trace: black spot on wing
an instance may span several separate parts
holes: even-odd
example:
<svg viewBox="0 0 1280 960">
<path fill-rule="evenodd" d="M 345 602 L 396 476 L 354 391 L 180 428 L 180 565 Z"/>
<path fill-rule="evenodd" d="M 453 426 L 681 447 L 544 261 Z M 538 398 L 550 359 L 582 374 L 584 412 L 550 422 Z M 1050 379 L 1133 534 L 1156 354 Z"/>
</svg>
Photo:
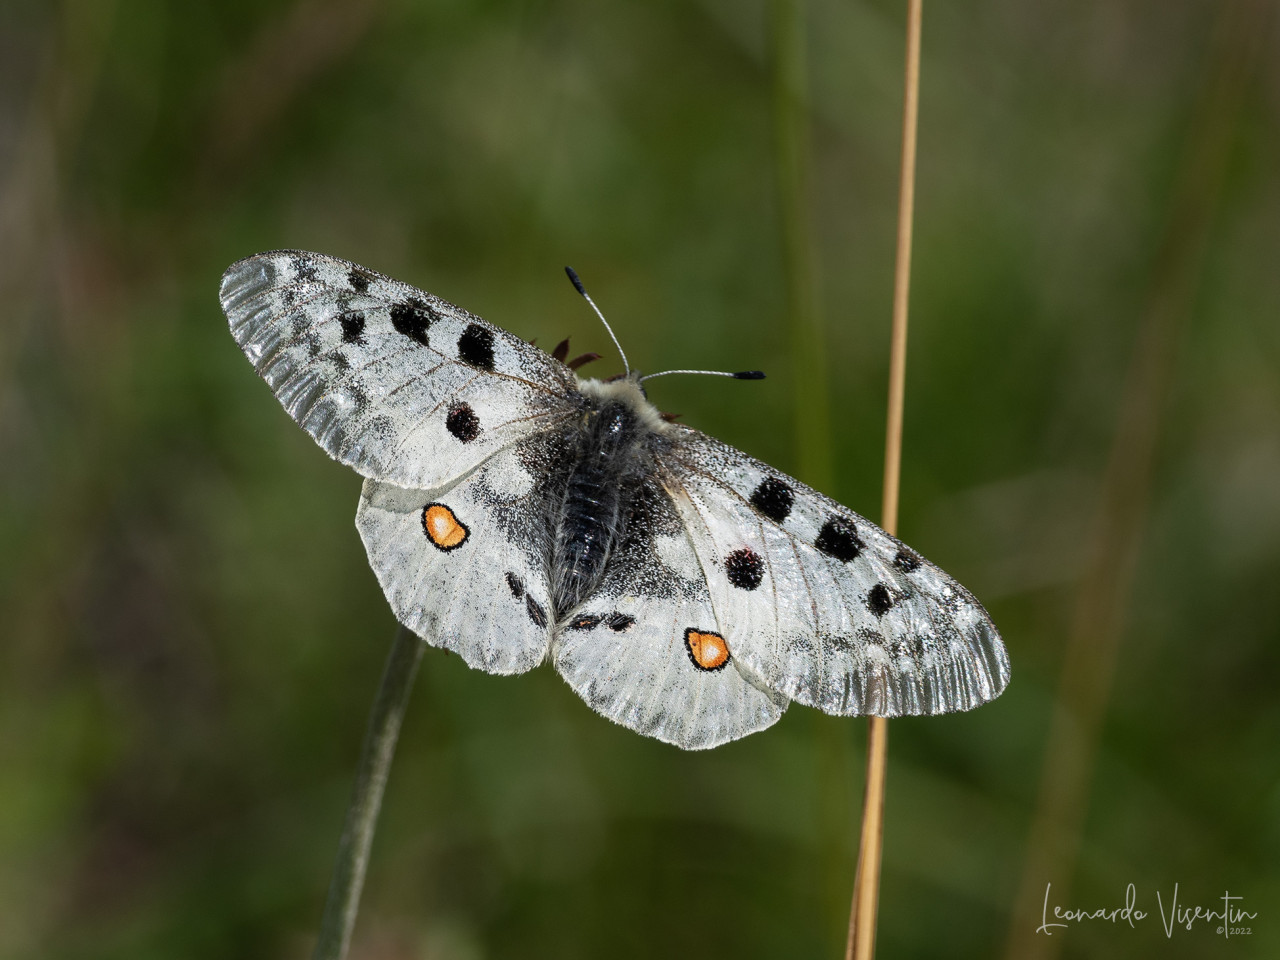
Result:
<svg viewBox="0 0 1280 960">
<path fill-rule="evenodd" d="M 492 331 L 474 323 L 469 323 L 457 341 L 458 356 L 464 362 L 472 366 L 492 372 L 494 368 L 494 337 Z"/>
<path fill-rule="evenodd" d="M 831 517 L 824 523 L 814 544 L 817 549 L 830 556 L 843 562 L 847 562 L 858 556 L 864 545 L 858 536 L 852 523 L 839 515 Z"/>
<path fill-rule="evenodd" d="M 427 333 L 431 324 L 437 317 L 434 311 L 422 300 L 412 297 L 394 304 L 390 308 L 390 317 L 395 330 L 405 336 L 423 345 L 428 343 Z"/>
<path fill-rule="evenodd" d="M 580 631 L 588 631 L 594 628 L 600 624 L 603 618 L 598 615 L 585 615 L 574 619 L 569 624 L 569 629 Z"/>
<path fill-rule="evenodd" d="M 886 586 L 882 583 L 877 583 L 872 587 L 867 596 L 866 603 L 867 607 L 875 616 L 880 617 L 884 616 L 894 604 L 894 599 Z"/>
<path fill-rule="evenodd" d="M 472 407 L 464 402 L 459 402 L 452 405 L 447 413 L 446 426 L 449 432 L 462 443 L 468 443 L 474 440 L 480 433 L 480 422 Z"/>
<path fill-rule="evenodd" d="M 505 575 L 506 582 L 514 598 L 518 600 L 524 596 L 525 592 L 523 581 L 513 572 L 508 571 Z"/>
<path fill-rule="evenodd" d="M 636 622 L 634 616 L 618 613 L 612 613 L 606 620 L 606 624 L 613 632 L 622 632 L 628 629 Z"/>
<path fill-rule="evenodd" d="M 911 573 L 920 567 L 921 561 L 919 557 L 911 551 L 905 548 L 902 548 L 898 550 L 893 562 L 897 568 L 906 573 Z"/>
<path fill-rule="evenodd" d="M 362 293 L 367 292 L 370 283 L 373 278 L 368 274 L 358 268 L 353 268 L 348 275 L 348 281 L 350 286 L 355 292 Z"/>
<path fill-rule="evenodd" d="M 363 311 L 350 311 L 339 316 L 342 340 L 347 343 L 361 344 L 365 342 L 363 334 L 366 326 L 366 319 Z"/>
<path fill-rule="evenodd" d="M 781 523 L 789 516 L 794 502 L 794 493 L 788 484 L 777 478 L 765 478 L 756 488 L 750 498 L 750 502 L 758 511 L 776 522 Z"/>
<path fill-rule="evenodd" d="M 531 595 L 526 595 L 526 610 L 531 621 L 539 628 L 544 628 L 547 624 L 547 616 L 544 608 L 533 599 Z"/>
<path fill-rule="evenodd" d="M 763 559 L 748 547 L 727 554 L 724 564 L 730 583 L 737 588 L 750 591 L 759 587 L 763 578 Z"/>
</svg>

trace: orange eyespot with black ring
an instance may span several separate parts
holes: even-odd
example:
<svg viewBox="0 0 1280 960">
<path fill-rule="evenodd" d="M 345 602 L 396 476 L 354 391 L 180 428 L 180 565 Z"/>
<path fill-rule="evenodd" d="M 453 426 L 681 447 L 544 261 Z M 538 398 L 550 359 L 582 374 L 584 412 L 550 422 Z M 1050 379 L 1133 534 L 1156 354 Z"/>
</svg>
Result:
<svg viewBox="0 0 1280 960">
<path fill-rule="evenodd" d="M 450 507 L 440 503 L 430 503 L 423 507 L 422 520 L 424 532 L 433 545 L 444 552 L 458 548 L 469 538 L 469 529 L 460 521 Z"/>
<path fill-rule="evenodd" d="M 685 646 L 691 660 L 695 666 L 704 671 L 714 671 L 722 668 L 729 662 L 730 654 L 726 641 L 720 634 L 710 631 L 700 631 L 689 627 L 685 632 Z"/>
</svg>

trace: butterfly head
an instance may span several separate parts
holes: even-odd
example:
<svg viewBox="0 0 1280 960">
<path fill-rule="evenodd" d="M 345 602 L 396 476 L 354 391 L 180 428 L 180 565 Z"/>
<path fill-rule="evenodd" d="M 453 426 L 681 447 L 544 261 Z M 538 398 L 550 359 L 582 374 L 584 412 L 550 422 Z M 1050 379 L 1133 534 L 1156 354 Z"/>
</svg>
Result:
<svg viewBox="0 0 1280 960">
<path fill-rule="evenodd" d="M 630 371 L 604 380 L 578 378 L 578 389 L 582 395 L 599 407 L 612 403 L 621 404 L 631 411 L 640 425 L 655 433 L 667 433 L 671 428 L 661 413 L 648 399 L 638 371 Z"/>
</svg>

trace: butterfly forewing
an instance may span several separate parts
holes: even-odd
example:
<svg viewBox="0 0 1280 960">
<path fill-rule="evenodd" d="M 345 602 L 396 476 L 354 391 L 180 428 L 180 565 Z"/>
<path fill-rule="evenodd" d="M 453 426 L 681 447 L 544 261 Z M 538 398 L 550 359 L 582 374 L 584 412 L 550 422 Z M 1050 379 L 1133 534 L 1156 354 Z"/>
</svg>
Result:
<svg viewBox="0 0 1280 960">
<path fill-rule="evenodd" d="M 834 714 L 919 715 L 969 709 L 996 697 L 1008 682 L 1009 666 L 1003 643 L 982 606 L 952 579 L 866 519 L 766 465 L 696 431 L 680 428 L 673 452 L 662 460 L 664 481 L 685 522 L 707 578 L 711 599 L 735 656 L 772 688 L 796 700 Z"/>
<path fill-rule="evenodd" d="M 443 300 L 343 260 L 312 253 L 282 251 L 250 257 L 231 266 L 223 276 L 220 297 L 236 341 L 287 410 L 330 455 L 368 477 L 417 488 L 432 488 L 460 475 L 517 439 L 555 426 L 573 412 L 574 376 L 568 368 L 533 346 Z"/>
</svg>

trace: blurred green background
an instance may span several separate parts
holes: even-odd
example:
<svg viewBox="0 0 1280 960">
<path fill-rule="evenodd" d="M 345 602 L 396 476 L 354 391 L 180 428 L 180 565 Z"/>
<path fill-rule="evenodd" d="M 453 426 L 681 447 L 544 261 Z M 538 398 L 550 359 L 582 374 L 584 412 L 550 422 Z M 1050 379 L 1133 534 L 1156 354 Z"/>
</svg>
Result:
<svg viewBox="0 0 1280 960">
<path fill-rule="evenodd" d="M 314 937 L 365 721 L 394 626 L 352 525 L 360 479 L 328 459 L 282 411 L 232 342 L 215 296 L 224 266 L 258 250 L 299 246 L 345 257 L 426 288 L 545 346 L 568 334 L 616 367 L 603 332 L 560 272 L 575 265 L 639 367 L 766 368 L 764 384 L 677 377 L 653 386 L 657 404 L 875 517 L 879 511 L 900 123 L 904 4 L 886 0 L 434 3 L 403 0 L 5 0 L 0 28 L 0 958 L 305 958 Z M 901 535 L 979 595 L 1007 637 L 1014 677 L 1004 697 L 972 714 L 891 722 L 880 956 L 1280 957 L 1280 589 L 1280 38 L 1270 2 L 981 2 L 926 5 Z M 839 957 L 843 947 L 861 794 L 865 725 L 794 706 L 773 729 L 706 754 L 685 754 L 599 719 L 547 668 L 519 678 L 491 678 L 428 650 L 392 774 L 352 956 L 363 959 L 516 957 Z M 1183 906 L 1240 893 L 1253 933 L 1226 940 L 1205 923 L 1166 938 L 1155 903 L 1178 883 Z M 1152 917 L 1138 925 L 1084 922 L 1049 939 L 1034 934 L 1046 882 L 1065 907 L 1122 906 L 1128 882 Z M 803 18 L 800 98 L 778 117 L 777 24 Z M 801 227 L 801 271 L 785 268 L 786 223 Z M 797 308 L 822 321 L 821 337 L 796 336 Z M 788 169 L 776 147 L 790 136 L 799 162 Z"/>
</svg>

